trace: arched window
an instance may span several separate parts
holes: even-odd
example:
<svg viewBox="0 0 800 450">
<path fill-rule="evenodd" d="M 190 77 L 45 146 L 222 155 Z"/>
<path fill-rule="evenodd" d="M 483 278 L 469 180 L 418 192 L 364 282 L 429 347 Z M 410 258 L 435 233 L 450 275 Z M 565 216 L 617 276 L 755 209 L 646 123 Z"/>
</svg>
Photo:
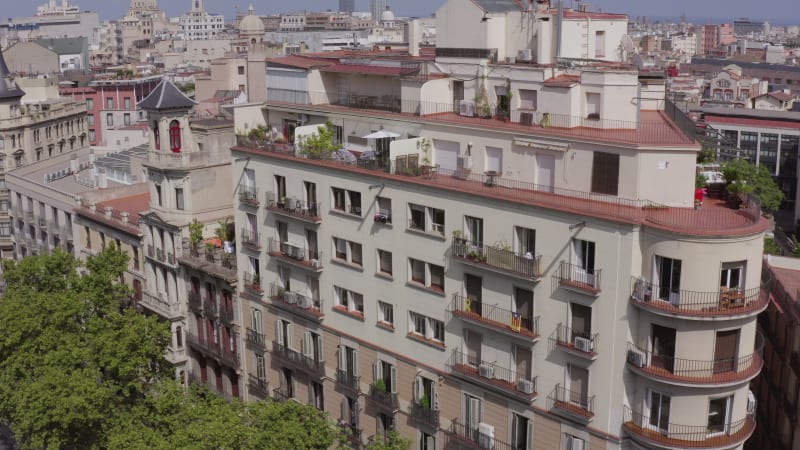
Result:
<svg viewBox="0 0 800 450">
<path fill-rule="evenodd" d="M 154 142 L 156 150 L 160 150 L 160 135 L 158 123 L 157 121 L 154 121 L 153 124 Z"/>
<path fill-rule="evenodd" d="M 173 120 L 170 124 L 169 128 L 170 148 L 172 152 L 177 153 L 181 153 L 181 131 L 180 124 L 177 120 Z"/>
</svg>

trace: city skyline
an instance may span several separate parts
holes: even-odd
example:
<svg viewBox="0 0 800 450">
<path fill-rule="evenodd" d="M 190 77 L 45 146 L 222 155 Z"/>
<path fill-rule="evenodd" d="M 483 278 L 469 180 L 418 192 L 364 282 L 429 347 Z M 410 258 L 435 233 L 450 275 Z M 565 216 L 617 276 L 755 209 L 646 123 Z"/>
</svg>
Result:
<svg viewBox="0 0 800 450">
<path fill-rule="evenodd" d="M 793 19 L 764 16 L 764 8 L 759 4 L 740 2 L 733 4 L 719 0 L 706 1 L 699 5 L 689 0 L 675 0 L 666 7 L 662 4 L 638 2 L 634 0 L 605 0 L 590 2 L 590 7 L 609 12 L 626 13 L 634 20 L 639 16 L 650 16 L 654 19 L 661 18 L 677 18 L 685 13 L 689 19 L 706 19 L 701 22 L 724 23 L 742 17 L 746 17 L 755 20 L 766 20 L 777 25 L 785 25 L 792 24 Z M 265 0 L 257 1 L 228 2 L 221 0 L 206 0 L 206 8 L 211 12 L 224 14 L 227 20 L 233 20 L 237 11 L 245 14 L 250 3 L 254 5 L 256 13 L 262 14 L 299 11 L 297 10 L 320 11 L 338 9 L 338 0 L 298 0 L 292 3 L 291 10 L 284 4 L 269 2 Z M 102 20 L 111 20 L 123 17 L 128 8 L 129 2 L 125 0 L 118 0 L 112 3 L 101 0 L 74 0 L 69 3 L 78 5 L 82 11 L 99 11 Z M 424 17 L 432 15 L 444 1 L 406 0 L 388 2 L 394 12 L 398 15 Z M 37 3 L 26 3 L 20 2 L 4 5 L 6 18 L 31 16 L 35 14 L 37 5 L 47 3 L 42 0 Z M 174 0 L 167 2 L 162 0 L 158 5 L 172 17 L 188 12 L 191 5 L 189 1 Z M 773 0 L 774 11 L 791 10 L 790 0 Z M 369 11 L 369 0 L 356 0 L 356 11 Z M 567 0 L 565 6 L 578 3 Z"/>
</svg>

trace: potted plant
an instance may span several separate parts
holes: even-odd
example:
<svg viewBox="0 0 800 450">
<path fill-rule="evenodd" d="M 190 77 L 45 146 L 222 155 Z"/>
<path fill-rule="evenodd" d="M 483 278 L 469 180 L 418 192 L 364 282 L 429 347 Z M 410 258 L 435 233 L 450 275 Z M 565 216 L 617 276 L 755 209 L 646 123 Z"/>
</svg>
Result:
<svg viewBox="0 0 800 450">
<path fill-rule="evenodd" d="M 379 379 L 375 381 L 374 386 L 375 391 L 382 393 L 388 392 L 387 391 L 386 383 L 384 379 Z"/>
<path fill-rule="evenodd" d="M 198 249 L 198 243 L 202 240 L 203 236 L 204 225 L 195 219 L 189 224 L 189 238 L 191 245 L 191 250 L 196 252 Z"/>
<path fill-rule="evenodd" d="M 233 248 L 231 240 L 233 235 L 232 230 L 233 224 L 230 217 L 226 217 L 219 220 L 217 225 L 219 225 L 215 231 L 216 236 L 223 242 L 223 248 L 225 253 L 233 253 Z"/>
<path fill-rule="evenodd" d="M 424 394 L 419 400 L 419 402 L 418 402 L 420 406 L 426 409 L 430 409 L 431 408 L 431 404 L 430 397 L 426 394 Z"/>
</svg>

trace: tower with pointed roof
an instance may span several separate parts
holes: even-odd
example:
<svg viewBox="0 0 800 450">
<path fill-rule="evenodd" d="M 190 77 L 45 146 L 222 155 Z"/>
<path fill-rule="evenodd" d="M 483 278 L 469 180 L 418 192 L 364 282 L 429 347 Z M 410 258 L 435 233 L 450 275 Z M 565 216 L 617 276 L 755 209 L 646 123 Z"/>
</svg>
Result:
<svg viewBox="0 0 800 450">
<path fill-rule="evenodd" d="M 238 328 L 233 323 L 232 305 L 235 289 L 199 269 L 209 261 L 197 262 L 201 244 L 189 245 L 189 226 L 195 219 L 204 226 L 204 237 L 211 237 L 219 226 L 219 221 L 231 215 L 231 196 L 230 149 L 234 144 L 233 123 L 218 119 L 190 119 L 190 110 L 197 104 L 188 97 L 167 77 L 153 90 L 138 106 L 148 113 L 150 142 L 148 159 L 145 165 L 150 192 L 150 209 L 141 218 L 145 252 L 145 285 L 141 305 L 147 310 L 170 322 L 173 335 L 167 358 L 175 366 L 175 376 L 182 380 L 218 380 L 214 387 L 224 387 L 224 392 L 234 396 L 238 395 L 239 367 L 236 351 L 239 347 Z M 200 279 L 208 279 L 207 286 L 205 307 L 208 316 L 199 319 L 192 316 L 189 297 L 199 293 Z M 227 324 L 213 319 L 211 311 L 219 296 L 230 319 Z M 225 272 L 224 277 L 235 279 L 235 274 Z M 220 257 L 224 251 L 221 247 L 218 252 Z M 228 261 L 233 259 L 228 252 Z"/>
</svg>

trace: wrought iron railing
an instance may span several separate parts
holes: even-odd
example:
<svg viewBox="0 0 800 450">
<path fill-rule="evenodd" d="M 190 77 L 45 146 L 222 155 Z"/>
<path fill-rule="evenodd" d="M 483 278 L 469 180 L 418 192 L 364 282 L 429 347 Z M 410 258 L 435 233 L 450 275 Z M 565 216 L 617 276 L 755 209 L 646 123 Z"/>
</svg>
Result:
<svg viewBox="0 0 800 450">
<path fill-rule="evenodd" d="M 480 302 L 454 292 L 450 309 L 456 316 L 460 315 L 475 320 L 509 331 L 535 336 L 539 336 L 539 316 L 534 317 L 528 314 L 513 311 L 494 305 L 489 305 L 484 302 Z"/>
<path fill-rule="evenodd" d="M 484 264 L 529 278 L 539 278 L 541 275 L 540 265 L 541 261 L 541 255 L 534 255 L 530 253 L 525 254 L 508 249 L 495 246 L 478 244 L 476 246 L 466 239 L 454 237 L 451 247 L 451 253 L 453 256 L 466 259 L 476 263 Z"/>
</svg>

